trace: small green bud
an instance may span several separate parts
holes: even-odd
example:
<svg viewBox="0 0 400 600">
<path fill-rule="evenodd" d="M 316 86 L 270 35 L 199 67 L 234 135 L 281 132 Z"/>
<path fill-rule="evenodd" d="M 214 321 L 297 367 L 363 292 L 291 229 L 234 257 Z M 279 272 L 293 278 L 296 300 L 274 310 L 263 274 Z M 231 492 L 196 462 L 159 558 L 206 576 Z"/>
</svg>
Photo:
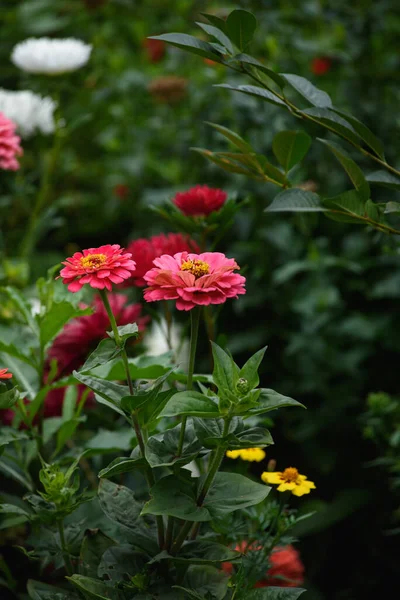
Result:
<svg viewBox="0 0 400 600">
<path fill-rule="evenodd" d="M 249 389 L 249 385 L 248 380 L 244 378 L 241 378 L 237 381 L 236 386 L 236 391 L 242 396 L 248 393 Z"/>
</svg>

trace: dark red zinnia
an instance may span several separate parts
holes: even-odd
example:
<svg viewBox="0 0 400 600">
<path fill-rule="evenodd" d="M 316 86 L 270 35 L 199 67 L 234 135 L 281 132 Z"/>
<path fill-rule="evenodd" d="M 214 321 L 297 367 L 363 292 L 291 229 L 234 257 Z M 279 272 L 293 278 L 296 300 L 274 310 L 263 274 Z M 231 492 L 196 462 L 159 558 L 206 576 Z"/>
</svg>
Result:
<svg viewBox="0 0 400 600">
<path fill-rule="evenodd" d="M 182 213 L 187 216 L 207 216 L 211 213 L 220 209 L 227 199 L 227 194 L 223 190 L 216 188 L 210 188 L 205 185 L 197 185 L 184 192 L 177 193 L 173 199 L 173 202 Z"/>
<path fill-rule="evenodd" d="M 131 254 L 133 259 L 136 263 L 136 270 L 132 273 L 132 277 L 125 283 L 124 288 L 127 285 L 134 285 L 140 287 L 147 285 L 143 277 L 148 271 L 154 267 L 153 260 L 165 254 L 172 256 L 179 252 L 199 252 L 199 248 L 195 241 L 188 236 L 183 235 L 179 233 L 170 233 L 166 235 L 162 234 L 153 236 L 149 238 L 141 238 L 133 241 L 128 245 L 127 249 Z"/>
</svg>

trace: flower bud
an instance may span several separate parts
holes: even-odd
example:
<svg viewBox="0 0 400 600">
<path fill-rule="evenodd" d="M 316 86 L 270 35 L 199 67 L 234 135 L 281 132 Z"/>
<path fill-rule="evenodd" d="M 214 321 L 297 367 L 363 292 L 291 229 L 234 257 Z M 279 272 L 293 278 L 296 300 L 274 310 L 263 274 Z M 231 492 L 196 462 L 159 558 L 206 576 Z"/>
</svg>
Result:
<svg viewBox="0 0 400 600">
<path fill-rule="evenodd" d="M 236 386 L 236 391 L 242 396 L 246 394 L 249 390 L 249 385 L 248 380 L 244 378 L 241 378 L 237 381 Z"/>
</svg>

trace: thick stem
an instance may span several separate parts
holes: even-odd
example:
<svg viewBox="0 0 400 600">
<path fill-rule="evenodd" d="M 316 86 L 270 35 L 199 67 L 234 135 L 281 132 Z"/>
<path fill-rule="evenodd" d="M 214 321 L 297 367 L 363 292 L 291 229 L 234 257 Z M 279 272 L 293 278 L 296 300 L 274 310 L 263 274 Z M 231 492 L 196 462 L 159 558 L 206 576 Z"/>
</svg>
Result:
<svg viewBox="0 0 400 600">
<path fill-rule="evenodd" d="M 111 327 L 114 334 L 114 338 L 117 346 L 121 347 L 121 355 L 125 370 L 129 389 L 131 395 L 134 395 L 134 389 L 132 380 L 129 369 L 128 359 L 120 334 L 119 336 L 118 327 L 108 299 L 107 292 L 104 290 L 99 290 L 102 300 L 110 320 Z M 131 416 L 138 443 L 142 455 L 145 459 L 145 443 L 136 411 L 132 411 Z M 156 519 L 158 534 L 159 547 L 162 549 L 164 545 L 164 524 L 162 516 L 157 516 Z M 145 474 L 149 489 L 155 484 L 155 480 L 153 472 L 150 466 L 146 463 Z"/>
<path fill-rule="evenodd" d="M 187 391 L 192 390 L 193 384 L 193 377 L 197 344 L 198 338 L 199 327 L 201 308 L 198 307 L 191 310 L 191 329 L 190 346 L 189 361 L 187 381 Z M 177 453 L 177 456 L 181 456 L 183 447 L 185 432 L 187 417 L 183 415 L 181 426 L 180 435 Z"/>
<path fill-rule="evenodd" d="M 60 543 L 64 561 L 66 569 L 68 576 L 73 576 L 74 571 L 70 555 L 68 551 L 65 539 L 63 520 L 59 520 L 57 524 L 60 538 Z"/>
<path fill-rule="evenodd" d="M 173 537 L 173 533 L 175 522 L 174 517 L 170 516 L 168 516 L 167 526 L 165 543 L 164 546 L 165 550 L 169 551 L 171 547 Z"/>
</svg>

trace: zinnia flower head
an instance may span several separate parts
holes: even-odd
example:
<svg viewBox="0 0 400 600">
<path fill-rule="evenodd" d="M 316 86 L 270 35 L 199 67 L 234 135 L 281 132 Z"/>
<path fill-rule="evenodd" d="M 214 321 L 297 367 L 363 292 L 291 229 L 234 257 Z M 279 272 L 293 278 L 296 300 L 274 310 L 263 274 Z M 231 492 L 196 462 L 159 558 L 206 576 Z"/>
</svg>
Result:
<svg viewBox="0 0 400 600">
<path fill-rule="evenodd" d="M 46 37 L 40 38 L 29 38 L 15 46 L 12 52 L 11 57 L 12 62 L 22 70 L 30 73 L 54 75 L 77 70 L 88 62 L 92 48 L 93 47 L 75 38 L 53 39 Z"/>
<path fill-rule="evenodd" d="M 48 361 L 56 359 L 58 367 L 58 377 L 64 376 L 79 368 L 85 361 L 90 352 L 94 350 L 102 339 L 107 338 L 107 333 L 111 328 L 110 321 L 103 303 L 100 298 L 96 296 L 93 303 L 95 310 L 92 314 L 75 318 L 68 322 L 54 341 L 48 352 Z M 116 294 L 109 294 L 108 299 L 118 326 L 136 322 L 140 332 L 144 331 L 150 317 L 142 316 L 142 304 L 127 304 L 128 299 L 126 295 Z"/>
<path fill-rule="evenodd" d="M 261 478 L 265 483 L 278 484 L 277 490 L 280 492 L 291 491 L 294 495 L 299 496 L 310 493 L 311 489 L 316 489 L 315 483 L 307 480 L 306 475 L 301 475 L 296 468 L 290 467 L 281 472 L 262 472 Z"/>
<path fill-rule="evenodd" d="M 0 89 L 0 111 L 15 123 L 22 137 L 28 137 L 36 131 L 39 131 L 44 134 L 49 134 L 54 131 L 55 125 L 53 113 L 57 105 L 50 97 L 43 97 L 28 90 L 20 91 L 9 91 L 4 89 Z"/>
<path fill-rule="evenodd" d="M 332 59 L 328 57 L 316 57 L 312 60 L 311 65 L 311 70 L 315 75 L 320 76 L 325 74 L 330 71 L 332 64 Z"/>
<path fill-rule="evenodd" d="M 118 245 L 105 245 L 98 248 L 92 248 L 77 252 L 71 257 L 62 263 L 66 266 L 60 271 L 60 276 L 63 280 L 64 284 L 68 285 L 68 290 L 72 292 L 78 292 L 82 288 L 84 284 L 89 284 L 92 288 L 112 290 L 112 284 L 118 284 L 129 278 L 136 267 L 135 262 L 131 259 L 131 255 Z"/>
<path fill-rule="evenodd" d="M 154 259 L 166 254 L 172 256 L 179 252 L 198 252 L 199 248 L 195 241 L 187 236 L 177 233 L 171 233 L 166 235 L 164 234 L 156 235 L 149 238 L 140 238 L 131 242 L 127 247 L 127 251 L 131 253 L 133 259 L 136 263 L 136 269 L 132 275 L 131 279 L 123 285 L 132 284 L 139 287 L 145 286 L 146 282 L 144 276 L 153 266 Z"/>
<path fill-rule="evenodd" d="M 13 377 L 12 373 L 8 373 L 8 368 L 3 368 L 5 369 L 0 369 L 0 380 L 5 380 L 10 379 Z"/>
<path fill-rule="evenodd" d="M 262 461 L 266 455 L 265 451 L 261 448 L 247 448 L 249 449 L 229 450 L 226 453 L 227 458 L 236 459 L 240 457 L 243 460 L 251 462 L 255 461 L 258 462 Z"/>
<path fill-rule="evenodd" d="M 266 574 L 265 578 L 255 583 L 254 588 L 259 588 L 272 586 L 285 587 L 296 587 L 302 584 L 304 580 L 304 566 L 297 551 L 291 544 L 283 547 L 275 547 L 269 557 L 269 561 L 271 565 Z M 235 550 L 244 554 L 252 552 L 258 552 L 262 550 L 262 546 L 254 544 L 249 545 L 247 541 L 243 541 L 236 545 Z M 224 562 L 221 567 L 227 575 L 231 575 L 233 571 L 233 566 L 231 562 Z"/>
<path fill-rule="evenodd" d="M 210 188 L 205 185 L 197 185 L 184 192 L 177 193 L 173 199 L 173 202 L 182 213 L 187 216 L 207 216 L 211 213 L 220 209 L 227 199 L 227 193 L 220 189 L 216 188 Z"/>
<path fill-rule="evenodd" d="M 199 254 L 194 254 L 186 252 L 181 252 L 173 256 L 163 255 L 153 261 L 155 266 L 143 276 L 149 287 L 144 290 L 144 299 L 149 302 L 174 299 L 178 310 L 190 310 L 198 305 L 222 304 L 229 298 L 236 298 L 240 295 L 245 293 L 245 278 L 233 271 L 240 268 L 235 260 L 227 258 L 224 254 L 216 252 L 207 252 Z"/>
<path fill-rule="evenodd" d="M 20 165 L 15 157 L 22 155 L 23 153 L 20 143 L 20 137 L 15 134 L 16 124 L 8 118 L 0 111 L 0 169 L 17 171 Z"/>
</svg>

